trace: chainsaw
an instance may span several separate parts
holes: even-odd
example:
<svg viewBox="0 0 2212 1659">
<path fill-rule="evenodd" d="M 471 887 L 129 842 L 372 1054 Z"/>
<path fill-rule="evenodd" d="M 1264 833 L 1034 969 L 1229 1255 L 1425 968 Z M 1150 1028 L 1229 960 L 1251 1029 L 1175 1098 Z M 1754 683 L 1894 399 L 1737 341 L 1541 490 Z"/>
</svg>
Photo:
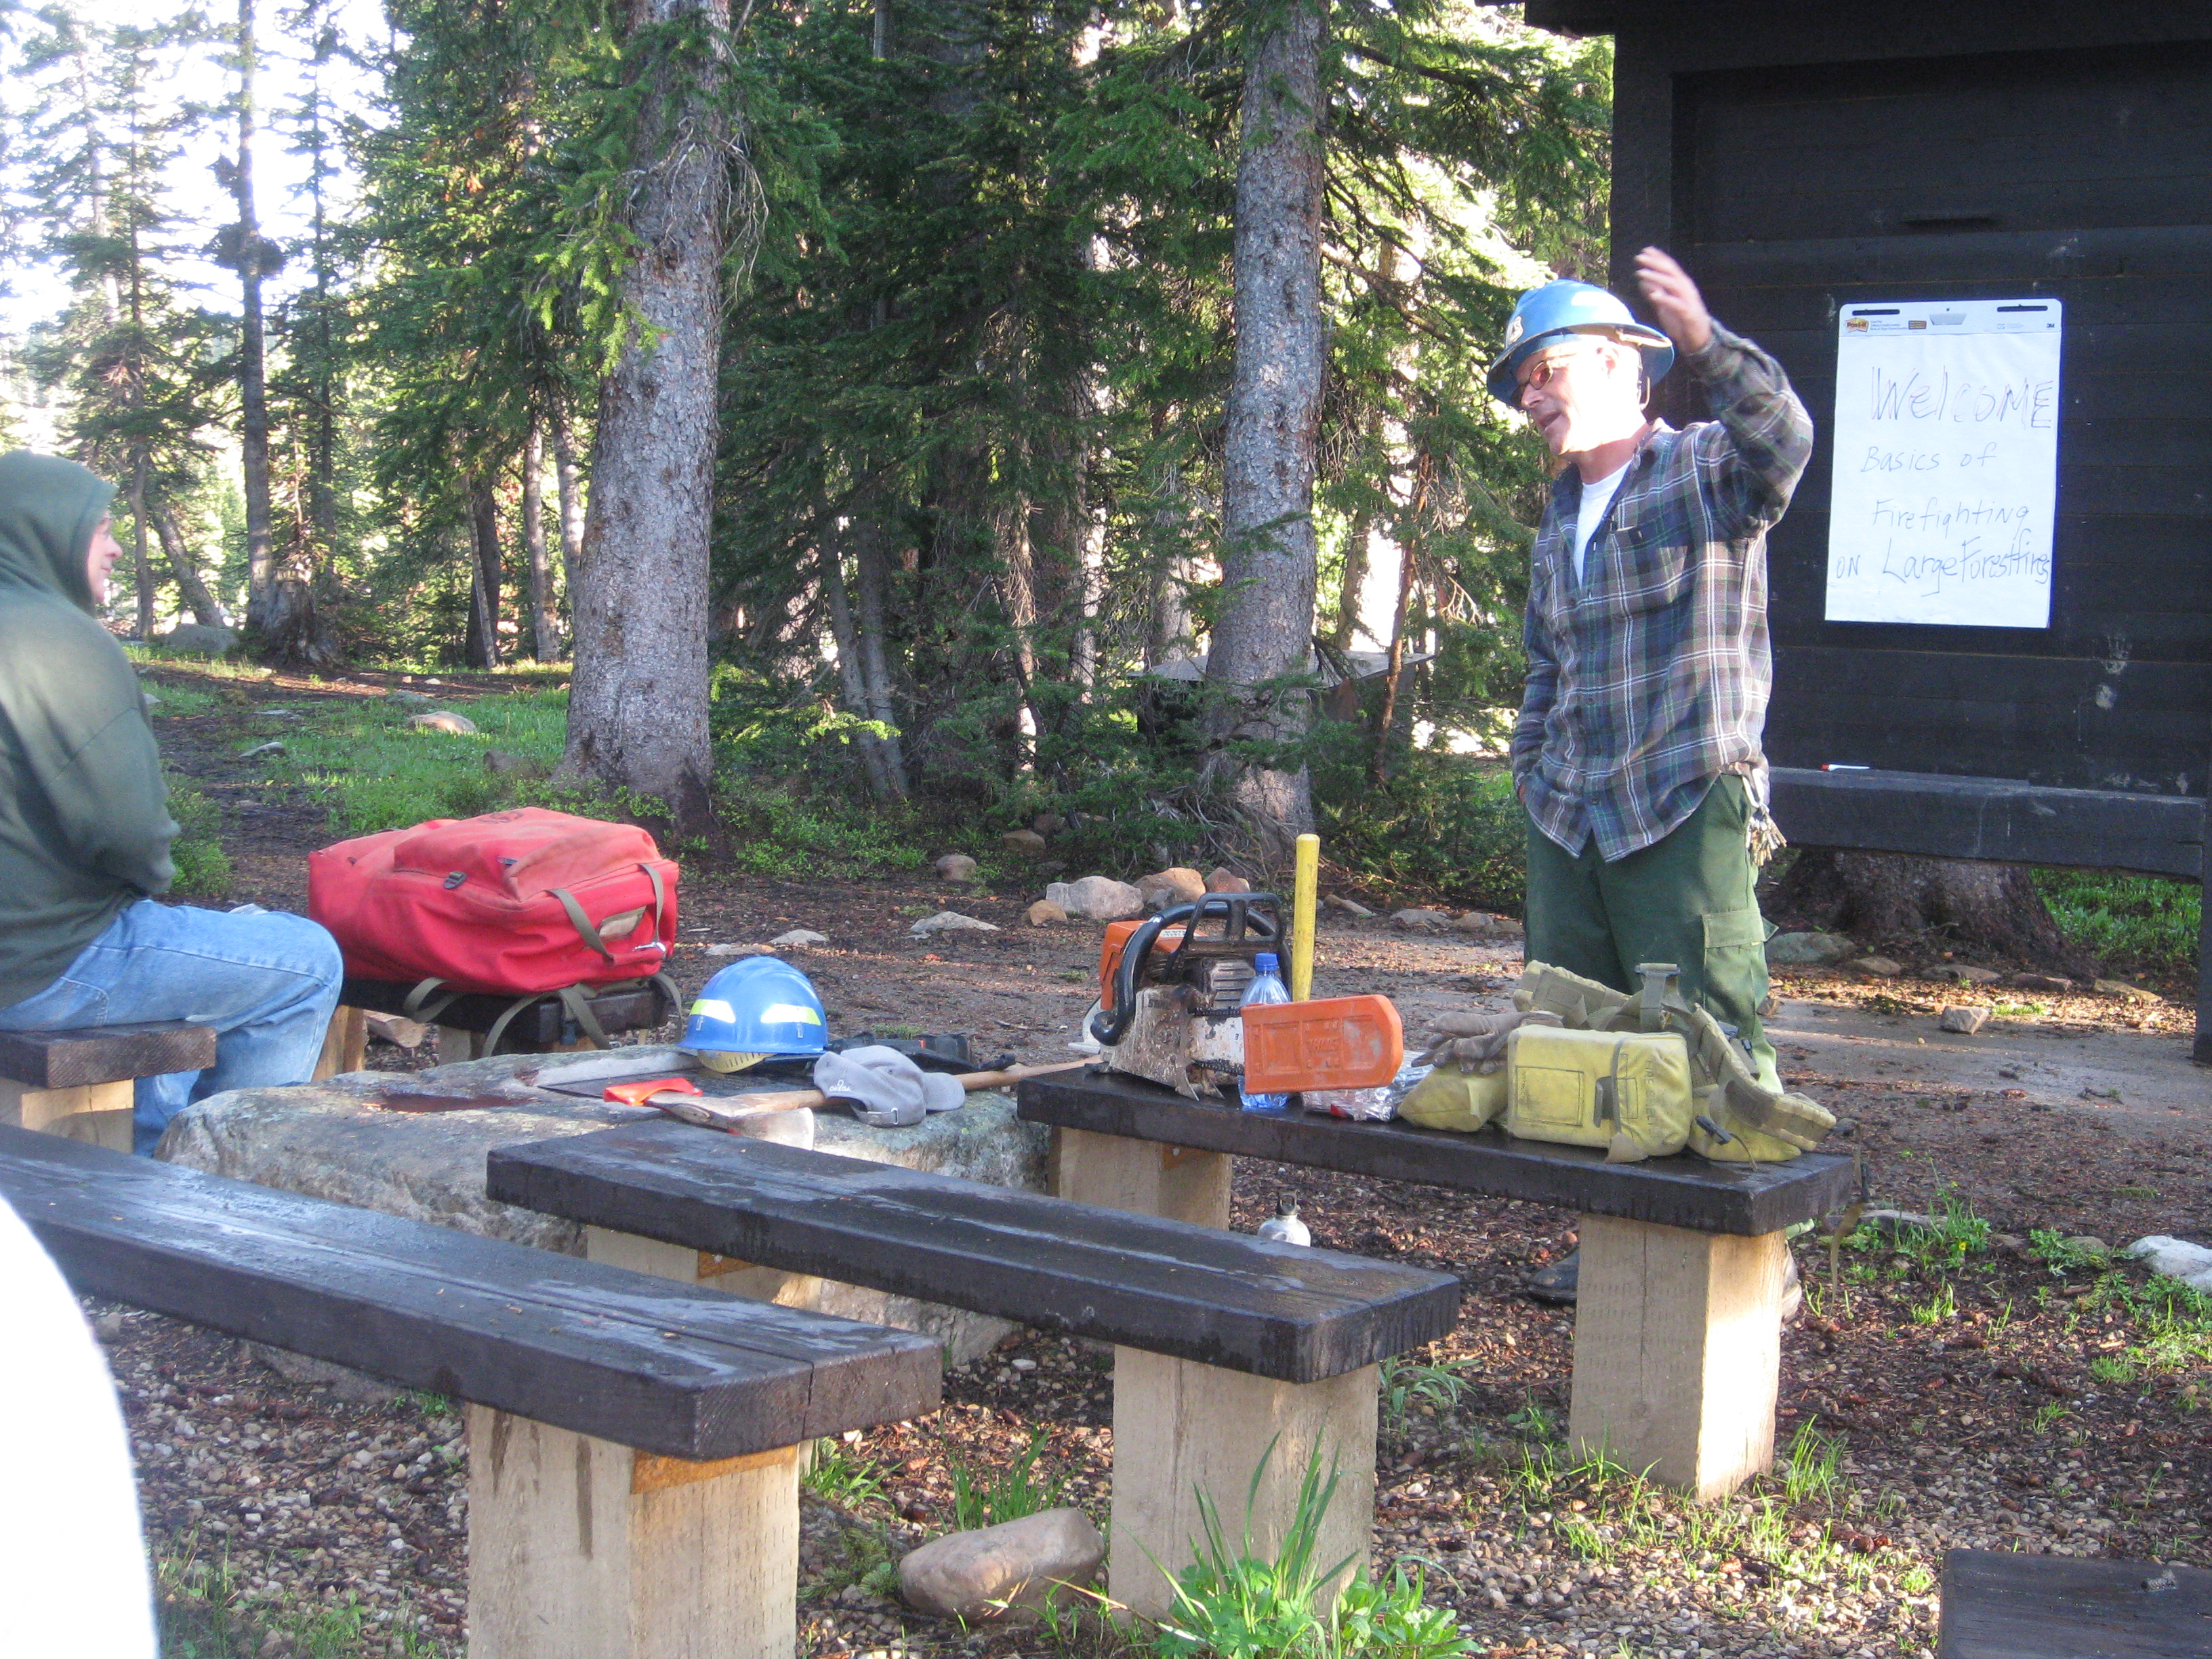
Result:
<svg viewBox="0 0 2212 1659">
<path fill-rule="evenodd" d="M 1108 1068 L 1165 1085 L 1193 1099 L 1240 1087 L 1256 1094 L 1307 1094 L 1310 1105 L 1323 1091 L 1365 1089 L 1390 1083 L 1403 1059 L 1402 1030 L 1395 1008 L 1386 997 L 1370 994 L 1239 1009 L 1262 952 L 1284 953 L 1285 944 L 1278 896 L 1267 893 L 1219 894 L 1169 908 L 1145 922 L 1123 921 L 1109 926 L 1100 960 L 1100 1003 L 1088 1026 Z"/>
</svg>

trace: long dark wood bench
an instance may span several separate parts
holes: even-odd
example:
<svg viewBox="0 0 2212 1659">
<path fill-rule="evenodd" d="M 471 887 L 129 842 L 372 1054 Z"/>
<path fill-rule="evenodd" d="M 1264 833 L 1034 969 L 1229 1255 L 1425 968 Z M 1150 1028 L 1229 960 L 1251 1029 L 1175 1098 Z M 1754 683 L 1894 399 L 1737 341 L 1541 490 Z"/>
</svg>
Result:
<svg viewBox="0 0 2212 1659">
<path fill-rule="evenodd" d="M 1203 1492 L 1232 1529 L 1243 1522 L 1256 1465 L 1274 1442 L 1251 1514 L 1256 1539 L 1279 1539 L 1310 1455 L 1334 1459 L 1340 1482 L 1318 1557 L 1364 1562 L 1371 1537 L 1379 1362 L 1449 1332 L 1461 1291 L 1450 1275 L 659 1121 L 493 1151 L 486 1191 L 494 1199 L 586 1223 L 592 1253 L 685 1277 L 731 1273 L 756 1295 L 793 1294 L 788 1274 L 831 1279 L 960 1307 L 1115 1345 L 1113 1514 L 1109 1534 L 1109 1589 L 1116 1601 L 1148 1617 L 1170 1611 L 1168 1577 L 1189 1560 Z"/>
<path fill-rule="evenodd" d="M 1019 1083 L 1018 1115 L 1054 1127 L 1053 1191 L 1085 1202 L 1226 1228 L 1232 1156 L 1242 1155 L 1384 1179 L 1499 1195 L 1579 1212 L 1581 1249 L 1570 1427 L 1571 1443 L 1702 1498 L 1727 1493 L 1772 1462 L 1787 1227 L 1831 1213 L 1856 1192 L 1853 1160 L 1823 1152 L 1751 1168 L 1686 1157 L 1608 1165 L 1601 1150 L 1514 1139 L 1494 1127 L 1473 1135 L 1306 1114 L 1256 1114 L 1187 1097 L 1097 1067 Z"/>
<path fill-rule="evenodd" d="M 469 993 L 430 1004 L 436 1060 L 442 1064 L 482 1058 L 492 1051 L 487 1042 L 497 1032 L 497 1053 L 540 1053 L 597 1046 L 558 993 L 548 993 L 516 1011 L 517 998 Z M 421 1018 L 409 1005 L 414 985 L 347 976 L 314 1074 L 319 1079 L 364 1068 L 368 1015 L 377 1013 L 412 1019 Z M 668 994 L 648 981 L 590 991 L 580 999 L 605 1035 L 657 1029 L 676 1012 Z"/>
<path fill-rule="evenodd" d="M 477 1659 L 641 1659 L 678 1652 L 790 1659 L 796 1638 L 799 1449 L 817 1437 L 931 1412 L 939 1401 L 936 1346 L 911 1334 L 796 1310 L 17 1130 L 0 1130 L 0 1190 L 56 1259 L 73 1287 L 466 1401 L 470 1455 L 470 1652 Z"/>
<path fill-rule="evenodd" d="M 1938 1644 L 1939 1659 L 2202 1659 L 2212 1651 L 2212 1572 L 2199 1568 L 2127 1560 L 2096 1559 L 1959 1549 L 1946 1553 L 1942 1577 Z"/>
<path fill-rule="evenodd" d="M 179 1021 L 35 1031 L 0 1031 L 0 1127 L 34 1130 L 127 1152 L 133 1147 L 133 1083 L 138 1078 L 206 1069 L 216 1062 L 216 1032 L 210 1027 Z"/>
</svg>

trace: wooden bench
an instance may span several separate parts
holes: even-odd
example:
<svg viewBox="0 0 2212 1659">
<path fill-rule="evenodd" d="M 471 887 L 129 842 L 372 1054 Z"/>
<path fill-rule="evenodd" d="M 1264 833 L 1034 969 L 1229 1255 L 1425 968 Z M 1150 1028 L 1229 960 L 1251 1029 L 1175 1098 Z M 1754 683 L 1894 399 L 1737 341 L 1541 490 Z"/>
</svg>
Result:
<svg viewBox="0 0 2212 1659">
<path fill-rule="evenodd" d="M 1939 1659 L 2202 1659 L 2212 1651 L 2212 1571 L 2144 1562 L 1958 1549 L 1947 1553 L 1943 1567 L 1938 1642 Z"/>
<path fill-rule="evenodd" d="M 206 1069 L 216 1063 L 217 1036 L 213 1028 L 179 1021 L 36 1031 L 0 1031 L 0 1125 L 58 1135 L 127 1153 L 133 1150 L 134 1082 L 138 1078 Z"/>
<path fill-rule="evenodd" d="M 1257 1114 L 1188 1099 L 1146 1082 L 1095 1069 L 1024 1080 L 1017 1088 L 1019 1116 L 1054 1127 L 1053 1191 L 1080 1201 L 1219 1227 L 1228 1225 L 1231 1156 L 1237 1155 L 1517 1199 L 1579 1212 L 1581 1247 L 1569 1437 L 1578 1455 L 1601 1455 L 1701 1498 L 1729 1493 L 1772 1462 L 1787 1227 L 1827 1214 L 1854 1195 L 1857 1178 L 1850 1158 L 1818 1152 L 1758 1167 L 1714 1164 L 1692 1157 L 1608 1165 L 1602 1151 L 1514 1139 L 1492 1128 L 1473 1135 L 1306 1114 Z"/>
<path fill-rule="evenodd" d="M 398 1218 L 14 1130 L 0 1130 L 0 1192 L 40 1237 L 74 1287 L 466 1401 L 470 1455 L 469 1650 L 473 1659 L 655 1659 L 677 1653 L 791 1659 L 796 1639 L 799 1448 L 820 1437 L 933 1411 L 939 1400 L 936 1347 L 915 1335 L 773 1306 Z"/>
<path fill-rule="evenodd" d="M 1461 1291 L 1449 1275 L 663 1122 L 495 1150 L 489 1157 L 487 1193 L 496 1200 L 587 1223 L 593 1256 L 740 1286 L 750 1295 L 803 1295 L 787 1275 L 822 1277 L 968 1309 L 1115 1345 L 1114 1455 L 1109 1577 L 1113 1598 L 1146 1617 L 1170 1611 L 1170 1575 L 1191 1559 L 1202 1492 L 1234 1535 L 1243 1523 L 1255 1468 L 1273 1443 L 1251 1513 L 1255 1539 L 1270 1547 L 1281 1538 L 1310 1457 L 1334 1462 L 1340 1482 L 1318 1545 L 1318 1559 L 1365 1562 L 1371 1539 L 1379 1362 L 1449 1334 Z"/>
<path fill-rule="evenodd" d="M 597 1047 L 557 993 L 548 993 L 514 1012 L 518 998 L 465 994 L 436 1008 L 433 1028 L 437 1063 L 447 1064 L 486 1057 L 489 1035 L 498 1030 L 498 1053 L 539 1053 Z M 368 1015 L 375 1013 L 413 1019 L 408 1006 L 414 985 L 346 977 L 314 1073 L 315 1080 L 364 1068 Z M 592 991 L 581 999 L 605 1035 L 656 1029 L 675 1012 L 667 995 L 649 981 Z"/>
</svg>

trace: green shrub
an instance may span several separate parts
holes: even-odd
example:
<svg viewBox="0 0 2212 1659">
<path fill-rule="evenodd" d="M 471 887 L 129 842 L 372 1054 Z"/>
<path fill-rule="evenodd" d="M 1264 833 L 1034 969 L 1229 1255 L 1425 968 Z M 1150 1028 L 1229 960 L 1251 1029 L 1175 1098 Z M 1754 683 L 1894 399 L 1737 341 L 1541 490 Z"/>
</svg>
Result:
<svg viewBox="0 0 2212 1659">
<path fill-rule="evenodd" d="M 1394 892 L 1430 892 L 1462 903 L 1518 913 L 1526 896 L 1526 821 L 1504 766 L 1493 759 L 1421 751 L 1411 754 L 1382 786 L 1374 787 L 1338 768 L 1316 769 L 1316 807 L 1328 858 L 1379 888 Z"/>
<path fill-rule="evenodd" d="M 2172 977 L 2193 977 L 2197 951 L 2202 892 L 2198 882 L 2090 871 L 2038 870 L 2033 876 L 2059 927 L 2069 940 L 2089 951 L 2114 969 Z"/>
</svg>

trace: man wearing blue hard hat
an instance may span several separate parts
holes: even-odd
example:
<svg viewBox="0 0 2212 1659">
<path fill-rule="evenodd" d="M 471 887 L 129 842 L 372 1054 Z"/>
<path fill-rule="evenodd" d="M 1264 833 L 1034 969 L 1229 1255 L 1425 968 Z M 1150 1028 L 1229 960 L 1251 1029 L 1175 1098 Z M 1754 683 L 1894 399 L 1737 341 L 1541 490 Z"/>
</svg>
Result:
<svg viewBox="0 0 2212 1659">
<path fill-rule="evenodd" d="M 1763 727 L 1771 681 L 1765 534 L 1784 513 L 1813 447 L 1812 421 L 1774 359 L 1713 321 L 1694 282 L 1668 254 L 1649 247 L 1637 258 L 1639 287 L 1660 327 L 1640 323 L 1613 294 L 1583 283 L 1555 281 L 1522 295 L 1487 380 L 1492 394 L 1525 412 L 1563 467 L 1536 532 L 1524 630 L 1529 674 L 1510 750 L 1515 787 L 1528 816 L 1528 956 L 1630 992 L 1640 962 L 1677 963 L 1683 991 L 1740 1032 L 1765 1084 L 1776 1087 L 1774 1057 L 1757 1012 L 1767 992 L 1764 927 L 1753 894 L 1758 869 L 1783 843 L 1769 813 Z M 1649 388 L 1672 369 L 1693 380 L 1715 417 L 1679 430 L 1645 412 Z M 1572 1296 L 1572 1258 L 1531 1287 Z"/>
</svg>

